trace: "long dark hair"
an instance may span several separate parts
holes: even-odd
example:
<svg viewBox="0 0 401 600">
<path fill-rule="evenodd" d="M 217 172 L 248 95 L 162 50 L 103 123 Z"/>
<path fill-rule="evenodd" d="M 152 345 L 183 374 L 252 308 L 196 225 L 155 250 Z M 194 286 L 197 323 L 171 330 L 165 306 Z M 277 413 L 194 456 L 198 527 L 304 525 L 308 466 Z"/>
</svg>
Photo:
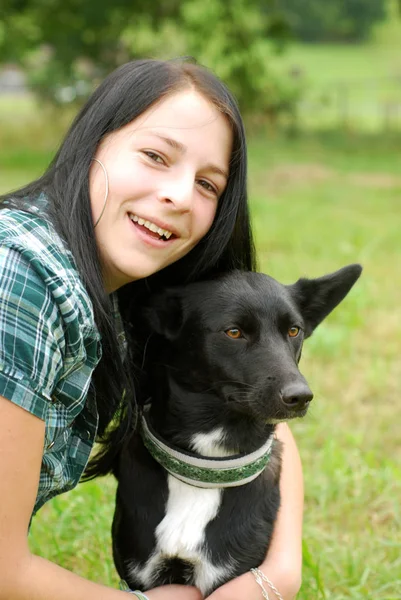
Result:
<svg viewBox="0 0 401 600">
<path fill-rule="evenodd" d="M 184 283 L 232 269 L 254 270 L 255 266 L 255 255 L 251 232 L 246 189 L 247 167 L 246 145 L 243 123 L 235 100 L 225 85 L 206 68 L 187 60 L 160 61 L 154 60 L 140 60 L 127 63 L 110 74 L 98 87 L 77 116 L 51 164 L 43 176 L 18 191 L 8 195 L 14 205 L 26 206 L 26 198 L 45 193 L 49 201 L 49 215 L 56 229 L 73 253 L 79 272 L 92 302 L 97 326 L 102 337 L 103 356 L 93 376 L 99 417 L 98 438 L 105 443 L 100 457 L 92 462 L 86 477 L 93 477 L 108 471 L 106 457 L 114 454 L 134 420 L 136 408 L 132 374 L 136 365 L 125 365 L 116 351 L 117 339 L 112 315 L 110 298 L 105 292 L 93 225 L 89 193 L 89 168 L 98 145 L 105 136 L 131 122 L 154 104 L 166 97 L 181 90 L 193 88 L 213 103 L 228 120 L 233 130 L 233 147 L 227 186 L 219 202 L 217 213 L 210 231 L 189 254 L 164 270 L 148 278 L 147 288 L 155 289 L 165 284 Z M 128 323 L 130 300 L 144 286 L 139 281 L 123 287 L 117 292 L 123 319 Z M 108 427 L 113 418 L 116 428 Z"/>
</svg>

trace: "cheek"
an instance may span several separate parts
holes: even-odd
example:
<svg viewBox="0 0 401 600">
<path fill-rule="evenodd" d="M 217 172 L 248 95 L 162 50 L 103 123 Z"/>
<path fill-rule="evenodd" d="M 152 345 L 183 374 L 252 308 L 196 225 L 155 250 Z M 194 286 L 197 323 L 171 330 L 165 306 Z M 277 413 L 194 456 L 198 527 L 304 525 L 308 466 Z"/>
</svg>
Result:
<svg viewBox="0 0 401 600">
<path fill-rule="evenodd" d="M 109 193 L 112 198 L 119 199 L 123 199 L 128 196 L 143 188 L 145 181 L 141 167 L 133 153 L 126 150 L 125 147 L 120 148 L 115 144 L 111 144 L 104 148 L 98 153 L 97 158 L 102 161 L 106 168 L 108 179 Z M 104 185 L 104 172 L 96 169 L 95 175 L 101 186 Z"/>
<path fill-rule="evenodd" d="M 109 185 L 110 193 L 114 196 L 123 198 L 128 195 L 134 194 L 138 190 L 142 189 L 144 182 L 139 169 L 135 168 L 135 165 L 126 161 L 122 161 L 109 167 Z"/>
<path fill-rule="evenodd" d="M 196 217 L 196 221 L 199 226 L 198 235 L 200 239 L 206 235 L 210 229 L 214 221 L 216 215 L 217 209 L 217 202 L 210 201 L 210 203 L 206 203 L 206 205 L 202 206 L 202 209 Z"/>
</svg>

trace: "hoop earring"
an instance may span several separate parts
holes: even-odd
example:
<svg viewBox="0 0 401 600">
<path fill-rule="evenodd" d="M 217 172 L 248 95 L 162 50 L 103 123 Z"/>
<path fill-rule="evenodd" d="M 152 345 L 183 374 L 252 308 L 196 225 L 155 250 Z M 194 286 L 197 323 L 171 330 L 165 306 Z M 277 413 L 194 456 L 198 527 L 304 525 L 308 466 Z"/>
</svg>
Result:
<svg viewBox="0 0 401 600">
<path fill-rule="evenodd" d="M 99 217 L 98 218 L 94 225 L 94 229 L 97 226 L 105 210 L 108 197 L 109 187 L 108 175 L 106 169 L 104 165 L 100 160 L 96 158 L 92 158 L 91 160 L 97 162 L 102 168 L 104 173 L 105 179 L 105 188 L 106 186 L 104 201 L 103 207 Z"/>
</svg>

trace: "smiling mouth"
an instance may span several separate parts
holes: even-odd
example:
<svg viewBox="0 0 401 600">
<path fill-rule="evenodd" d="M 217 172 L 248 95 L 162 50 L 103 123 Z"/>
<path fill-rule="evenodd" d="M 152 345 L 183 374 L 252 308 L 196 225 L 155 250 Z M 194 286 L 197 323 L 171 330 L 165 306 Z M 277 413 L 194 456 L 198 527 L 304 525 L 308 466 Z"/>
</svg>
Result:
<svg viewBox="0 0 401 600">
<path fill-rule="evenodd" d="M 129 217 L 136 227 L 146 231 L 146 233 L 155 239 L 165 241 L 172 240 L 178 237 L 172 232 L 168 230 L 159 227 L 155 224 L 151 222 L 137 216 L 138 215 L 129 214 Z"/>
</svg>

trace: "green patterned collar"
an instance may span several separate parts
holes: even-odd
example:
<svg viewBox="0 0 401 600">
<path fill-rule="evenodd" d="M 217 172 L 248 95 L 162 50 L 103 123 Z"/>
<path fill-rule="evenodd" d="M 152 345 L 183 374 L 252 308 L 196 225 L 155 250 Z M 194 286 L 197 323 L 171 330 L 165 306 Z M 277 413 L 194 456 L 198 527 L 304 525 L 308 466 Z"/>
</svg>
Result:
<svg viewBox="0 0 401 600">
<path fill-rule="evenodd" d="M 269 461 L 274 443 L 274 434 L 272 434 L 261 448 L 247 455 L 240 455 L 224 458 L 209 458 L 181 451 L 161 438 L 154 430 L 148 420 L 148 408 L 145 408 L 141 423 L 141 435 L 146 448 L 155 460 L 173 476 L 188 484 L 198 487 L 207 488 L 223 488 L 244 485 L 255 479 L 262 473 Z"/>
</svg>

